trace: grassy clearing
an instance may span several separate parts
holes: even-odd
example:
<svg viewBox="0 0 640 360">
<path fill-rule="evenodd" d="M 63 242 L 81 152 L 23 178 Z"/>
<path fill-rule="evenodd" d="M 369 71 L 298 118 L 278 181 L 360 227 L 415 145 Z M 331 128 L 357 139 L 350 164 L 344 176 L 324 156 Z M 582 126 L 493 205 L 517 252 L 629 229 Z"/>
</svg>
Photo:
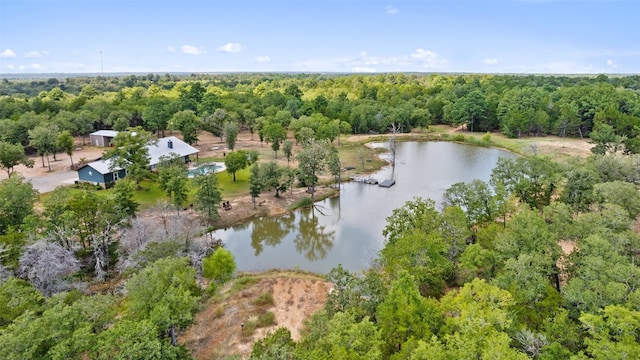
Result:
<svg viewBox="0 0 640 360">
<path fill-rule="evenodd" d="M 141 189 L 134 192 L 134 200 L 140 204 L 140 209 L 146 209 L 151 207 L 157 204 L 161 200 L 169 200 L 167 196 L 156 181 L 149 180 L 145 180 L 140 183 Z"/>
<path fill-rule="evenodd" d="M 477 146 L 484 146 L 498 148 L 520 155 L 531 155 L 535 153 L 542 154 L 557 162 L 562 162 L 577 156 L 587 156 L 590 154 L 585 152 L 584 145 L 587 144 L 585 140 L 569 138 L 561 138 L 553 136 L 537 137 L 510 138 L 496 132 L 490 133 L 490 141 L 484 141 L 485 133 L 453 132 L 451 127 L 444 125 L 436 125 L 429 128 L 430 133 L 426 138 L 414 139 L 418 141 L 423 140 L 432 140 L 455 141 Z"/>
<path fill-rule="evenodd" d="M 223 198 L 227 197 L 231 197 L 241 195 L 248 194 L 249 190 L 249 182 L 250 168 L 246 168 L 236 173 L 236 181 L 233 181 L 233 176 L 224 171 L 216 174 L 218 181 L 218 185 L 221 190 Z"/>
<path fill-rule="evenodd" d="M 359 142 L 351 142 L 343 141 L 339 147 L 338 145 L 339 154 L 341 161 L 343 167 L 351 166 L 355 167 L 357 172 L 366 173 L 379 169 L 387 163 L 384 160 L 380 159 L 377 155 L 386 151 L 383 149 L 373 149 L 365 146 L 366 143 L 373 141 Z"/>
<path fill-rule="evenodd" d="M 145 180 L 140 183 L 140 189 L 135 191 L 133 195 L 134 200 L 140 205 L 140 209 L 146 209 L 157 204 L 158 200 L 168 200 L 168 198 L 164 192 L 160 188 L 158 183 L 152 180 Z M 101 195 L 107 196 L 111 194 L 112 189 L 104 189 L 99 187 L 95 187 L 85 184 L 84 187 L 73 186 L 67 187 L 71 193 L 84 191 L 86 189 L 96 190 Z M 51 196 L 52 192 L 48 192 L 39 195 L 39 202 L 43 203 Z"/>
</svg>

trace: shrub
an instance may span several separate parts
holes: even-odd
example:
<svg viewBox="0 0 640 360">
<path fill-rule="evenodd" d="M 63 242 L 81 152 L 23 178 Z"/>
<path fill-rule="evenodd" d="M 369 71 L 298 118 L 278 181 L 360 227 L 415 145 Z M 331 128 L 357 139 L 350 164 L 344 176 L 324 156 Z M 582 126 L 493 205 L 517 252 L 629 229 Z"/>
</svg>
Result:
<svg viewBox="0 0 640 360">
<path fill-rule="evenodd" d="M 260 327 L 265 327 L 273 325 L 277 324 L 276 323 L 275 319 L 275 315 L 272 311 L 268 311 L 258 317 L 257 322 L 257 326 Z"/>
<path fill-rule="evenodd" d="M 273 305 L 274 303 L 274 299 L 272 293 L 261 293 L 257 298 L 252 301 L 253 304 L 259 306 L 269 305 Z"/>
<path fill-rule="evenodd" d="M 219 283 L 223 283 L 231 279 L 236 268 L 235 260 L 231 252 L 219 246 L 214 253 L 206 257 L 203 262 L 203 276 L 213 282 Z"/>
<path fill-rule="evenodd" d="M 311 207 L 313 205 L 314 201 L 311 197 L 305 197 L 296 201 L 291 207 L 292 209 L 303 208 Z"/>
<path fill-rule="evenodd" d="M 482 138 L 483 141 L 489 143 L 491 142 L 491 134 L 488 130 L 485 135 Z"/>
<path fill-rule="evenodd" d="M 234 293 L 240 291 L 257 283 L 258 279 L 254 277 L 250 276 L 243 276 L 236 279 L 235 280 L 230 291 Z"/>
</svg>

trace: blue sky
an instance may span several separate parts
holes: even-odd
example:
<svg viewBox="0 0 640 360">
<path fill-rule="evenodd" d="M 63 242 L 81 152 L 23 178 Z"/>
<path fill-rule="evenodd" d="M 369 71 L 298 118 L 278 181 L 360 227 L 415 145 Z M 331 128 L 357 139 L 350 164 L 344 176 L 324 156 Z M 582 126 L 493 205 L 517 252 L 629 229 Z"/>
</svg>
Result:
<svg viewBox="0 0 640 360">
<path fill-rule="evenodd" d="M 207 72 L 450 72 L 503 73 L 611 73 L 640 74 L 640 0 L 367 0 L 228 0 L 224 1 L 210 0 L 0 0 L 0 73 L 16 73 Z"/>
</svg>

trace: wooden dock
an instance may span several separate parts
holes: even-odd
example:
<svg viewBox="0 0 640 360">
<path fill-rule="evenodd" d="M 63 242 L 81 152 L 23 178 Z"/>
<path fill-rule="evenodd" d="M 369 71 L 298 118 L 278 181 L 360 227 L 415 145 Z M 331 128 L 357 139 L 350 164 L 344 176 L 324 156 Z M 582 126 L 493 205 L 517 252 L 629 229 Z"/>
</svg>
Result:
<svg viewBox="0 0 640 360">
<path fill-rule="evenodd" d="M 379 183 L 377 179 L 373 178 L 357 177 L 351 177 L 351 180 L 355 182 L 359 182 L 367 184 L 375 185 Z"/>
<path fill-rule="evenodd" d="M 357 177 L 353 176 L 355 177 L 351 177 L 351 180 L 355 182 L 359 182 L 361 183 L 373 185 L 377 185 L 380 187 L 388 188 L 396 184 L 394 179 L 388 179 L 381 182 L 377 179 L 369 177 Z"/>
</svg>

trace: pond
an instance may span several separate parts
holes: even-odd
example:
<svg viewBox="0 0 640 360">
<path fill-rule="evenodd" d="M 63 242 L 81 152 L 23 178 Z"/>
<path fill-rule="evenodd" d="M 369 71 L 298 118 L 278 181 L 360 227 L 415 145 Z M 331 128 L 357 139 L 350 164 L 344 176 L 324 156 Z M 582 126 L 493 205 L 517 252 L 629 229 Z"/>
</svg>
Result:
<svg viewBox="0 0 640 360">
<path fill-rule="evenodd" d="M 383 229 L 392 210 L 402 206 L 414 197 L 431 198 L 439 205 L 445 190 L 456 182 L 468 182 L 475 179 L 487 181 L 499 157 L 516 157 L 512 154 L 501 150 L 445 142 L 403 142 L 397 144 L 395 169 L 389 166 L 370 176 L 381 181 L 393 178 L 397 183 L 389 188 L 357 182 L 341 183 L 340 196 L 318 202 L 315 209 L 301 209 L 277 218 L 260 218 L 232 228 L 216 231 L 213 236 L 220 239 L 234 255 L 239 271 L 257 271 L 275 268 L 286 269 L 300 269 L 318 273 L 326 273 L 341 263 L 348 271 L 358 271 L 368 267 L 384 244 Z M 373 146 L 386 146 L 380 143 Z"/>
</svg>

